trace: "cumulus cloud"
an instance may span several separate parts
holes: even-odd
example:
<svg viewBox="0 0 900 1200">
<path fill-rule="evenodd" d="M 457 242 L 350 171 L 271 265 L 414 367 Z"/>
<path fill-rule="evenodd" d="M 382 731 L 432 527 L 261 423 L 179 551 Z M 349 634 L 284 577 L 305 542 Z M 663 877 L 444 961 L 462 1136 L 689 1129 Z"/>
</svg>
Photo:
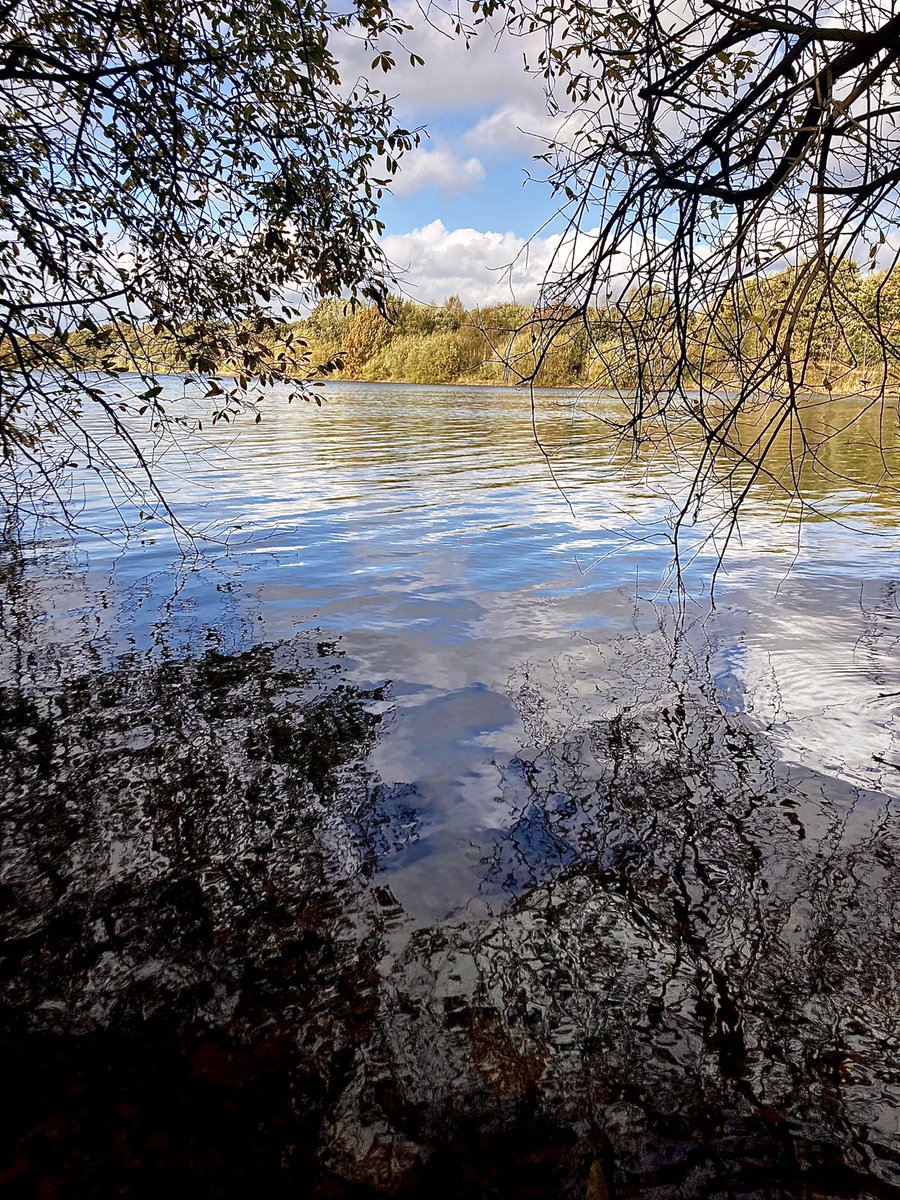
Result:
<svg viewBox="0 0 900 1200">
<path fill-rule="evenodd" d="M 477 157 L 462 159 L 446 149 L 439 148 L 434 150 L 419 149 L 410 152 L 402 158 L 400 171 L 391 185 L 392 192 L 399 196 L 407 196 L 428 189 L 436 189 L 446 196 L 458 195 L 471 189 L 485 178 L 485 169 Z"/>
<path fill-rule="evenodd" d="M 392 263 L 402 272 L 405 288 L 414 298 L 424 301 L 443 301 L 448 295 L 458 294 L 467 305 L 497 303 L 513 299 L 525 303 L 535 301 L 549 257 L 546 241 L 536 240 L 529 253 L 525 254 L 525 240 L 510 232 L 481 231 L 471 228 L 447 229 L 440 219 L 402 235 L 392 235 L 383 240 L 384 249 Z"/>
<path fill-rule="evenodd" d="M 381 242 L 388 257 L 401 276 L 405 292 L 422 302 L 440 302 L 450 295 L 458 295 L 467 306 L 493 304 L 511 300 L 526 304 L 537 302 L 544 282 L 567 277 L 591 251 L 597 230 L 553 234 L 527 240 L 511 232 L 482 231 L 471 228 L 448 229 L 440 219 L 405 234 L 387 236 Z M 596 299 L 614 299 L 641 279 L 645 242 L 636 234 L 612 257 Z"/>
<path fill-rule="evenodd" d="M 481 151 L 489 150 L 498 153 L 524 151 L 532 155 L 543 152 L 547 142 L 564 136 L 565 118 L 561 116 L 553 116 L 544 109 L 533 105 L 517 105 L 505 104 L 479 120 L 465 135 L 465 140 L 468 145 Z"/>
</svg>

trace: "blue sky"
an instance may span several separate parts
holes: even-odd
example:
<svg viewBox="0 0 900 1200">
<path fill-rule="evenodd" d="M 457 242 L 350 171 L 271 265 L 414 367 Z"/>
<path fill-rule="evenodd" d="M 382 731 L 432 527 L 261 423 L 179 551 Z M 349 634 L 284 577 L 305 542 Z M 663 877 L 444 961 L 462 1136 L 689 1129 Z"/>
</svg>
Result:
<svg viewBox="0 0 900 1200">
<path fill-rule="evenodd" d="M 386 225 L 385 250 L 403 274 L 405 291 L 424 302 L 440 302 L 455 293 L 468 305 L 511 299 L 532 302 L 556 239 L 540 229 L 555 210 L 549 188 L 539 181 L 547 169 L 532 159 L 545 148 L 538 135 L 552 136 L 559 123 L 548 115 L 542 81 L 526 72 L 522 55 L 528 44 L 518 38 L 496 38 L 487 30 L 467 45 L 424 21 L 420 9 L 401 0 L 394 10 L 416 27 L 403 44 L 425 59 L 425 66 L 409 67 L 407 56 L 397 52 L 398 66 L 388 74 L 369 72 L 372 55 L 353 42 L 341 54 L 345 79 L 364 74 L 394 97 L 397 119 L 408 127 L 426 127 L 421 147 L 405 157 L 391 196 L 385 199 L 381 213 Z M 501 270 L 519 255 L 519 262 L 508 277 Z M 539 178 L 527 183 L 529 173 Z"/>
</svg>

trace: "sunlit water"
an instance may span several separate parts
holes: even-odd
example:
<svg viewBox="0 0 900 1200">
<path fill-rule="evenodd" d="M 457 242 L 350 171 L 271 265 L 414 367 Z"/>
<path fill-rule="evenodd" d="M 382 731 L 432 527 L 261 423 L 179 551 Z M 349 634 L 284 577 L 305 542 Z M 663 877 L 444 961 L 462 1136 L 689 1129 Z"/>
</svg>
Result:
<svg viewBox="0 0 900 1200">
<path fill-rule="evenodd" d="M 614 448 L 596 413 L 613 402 L 566 393 L 526 394 L 506 390 L 329 384 L 321 408 L 268 397 L 261 420 L 205 428 L 156 455 L 156 476 L 192 541 L 126 500 L 115 506 L 101 478 L 77 468 L 65 486 L 81 531 L 67 536 L 49 522 L 2 556 L 3 857 L 8 946 L 2 1008 L 10 1076 L 23 1099 L 0 1175 L 21 1196 L 154 1195 L 189 1176 L 198 1195 L 647 1196 L 900 1196 L 900 935 L 898 549 L 894 489 L 866 424 L 838 442 L 806 482 L 814 508 L 801 524 L 766 485 L 751 491 L 710 604 L 717 549 L 703 525 L 685 532 L 686 593 L 675 586 L 670 512 L 684 482 L 668 456 Z M 173 379 L 165 399 L 195 412 Z"/>
</svg>

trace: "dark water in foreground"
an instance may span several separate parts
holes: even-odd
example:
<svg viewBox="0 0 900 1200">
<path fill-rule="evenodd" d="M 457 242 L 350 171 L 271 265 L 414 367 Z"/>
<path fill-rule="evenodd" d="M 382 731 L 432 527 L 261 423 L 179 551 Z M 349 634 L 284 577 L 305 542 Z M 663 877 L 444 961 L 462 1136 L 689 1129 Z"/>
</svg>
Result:
<svg viewBox="0 0 900 1200">
<path fill-rule="evenodd" d="M 667 600 L 666 496 L 678 485 L 665 458 L 611 464 L 598 427 L 571 395 L 539 398 L 540 425 L 570 512 L 532 439 L 527 398 L 510 392 L 332 385 L 322 409 L 285 410 L 275 400 L 263 424 L 211 433 L 161 462 L 181 517 L 219 537 L 184 560 L 158 522 L 126 543 L 111 538 L 119 519 L 100 487 L 74 493 L 93 532 L 4 550 L 0 564 L 0 752 L 4 950 L 0 971 L 5 1117 L 0 1130 L 0 1193 L 14 1197 L 429 1197 L 480 1198 L 900 1197 L 900 608 L 900 537 L 883 461 L 862 432 L 834 447 L 810 487 L 831 524 L 811 515 L 797 551 L 797 526 L 762 489 L 752 495 L 713 613 L 702 596 L 713 558 L 700 554 L 684 611 Z"/>
</svg>

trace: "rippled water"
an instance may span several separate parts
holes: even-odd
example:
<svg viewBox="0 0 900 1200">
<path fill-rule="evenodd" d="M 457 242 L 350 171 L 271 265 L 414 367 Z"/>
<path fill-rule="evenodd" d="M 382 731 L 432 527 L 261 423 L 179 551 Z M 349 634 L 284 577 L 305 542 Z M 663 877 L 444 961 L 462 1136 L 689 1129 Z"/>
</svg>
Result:
<svg viewBox="0 0 900 1200">
<path fill-rule="evenodd" d="M 670 509 L 687 477 L 670 456 L 614 447 L 596 413 L 613 402 L 566 393 L 523 394 L 504 390 L 328 384 L 321 409 L 268 398 L 262 419 L 186 434 L 157 460 L 158 477 L 194 543 L 154 519 L 123 538 L 141 505 L 113 507 L 102 480 L 76 470 L 68 486 L 82 531 L 68 539 L 48 524 L 2 552 L 1 735 L 5 957 L 1 984 L 7 1091 L 19 1101 L 5 1131 L 0 1183 L 21 1197 L 142 1195 L 180 1186 L 203 1196 L 720 1197 L 900 1196 L 900 932 L 898 563 L 893 426 L 867 419 L 825 449 L 804 480 L 813 506 L 801 524 L 770 483 L 751 492 L 712 607 L 707 596 L 717 545 L 687 531 L 688 596 L 673 589 Z M 168 399 L 195 412 L 172 379 Z"/>
</svg>

